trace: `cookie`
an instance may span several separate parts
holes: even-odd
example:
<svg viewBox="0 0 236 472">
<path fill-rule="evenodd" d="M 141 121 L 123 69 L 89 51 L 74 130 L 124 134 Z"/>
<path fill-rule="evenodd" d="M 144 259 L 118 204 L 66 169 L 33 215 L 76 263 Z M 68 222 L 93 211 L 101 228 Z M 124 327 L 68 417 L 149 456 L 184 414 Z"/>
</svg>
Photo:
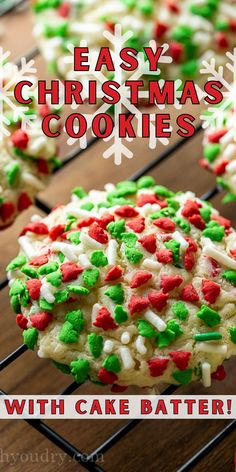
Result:
<svg viewBox="0 0 236 472">
<path fill-rule="evenodd" d="M 22 116 L 16 117 L 8 103 L 3 102 L 3 114 L 8 123 L 7 127 L 9 135 L 2 135 L 0 145 L 0 228 L 5 227 L 12 223 L 19 213 L 30 206 L 34 197 L 39 191 L 43 190 L 50 174 L 59 163 L 56 157 L 57 150 L 56 139 L 49 138 L 44 135 L 41 127 L 43 117 L 50 112 L 49 106 L 38 106 L 34 98 L 30 106 L 25 109 L 25 113 L 32 115 L 32 123 L 25 128 L 22 123 Z M 9 90 L 14 90 L 15 86 L 21 79 L 18 75 L 17 67 L 9 62 L 2 69 L 0 81 L 4 83 L 9 83 Z M 16 102 L 14 103 L 19 107 L 22 107 Z"/>
<path fill-rule="evenodd" d="M 235 112 L 233 108 L 233 101 L 219 112 L 219 115 L 206 130 L 204 134 L 203 147 L 203 159 L 200 160 L 200 165 L 205 168 L 214 172 L 215 173 L 218 185 L 227 191 L 227 193 L 222 201 L 227 202 L 236 200 L 236 137 L 235 116 Z"/>
<path fill-rule="evenodd" d="M 16 322 L 23 331 L 24 343 L 31 349 L 37 349 L 39 357 L 52 359 L 55 366 L 65 373 L 71 373 L 79 384 L 89 379 L 96 383 L 113 385 L 113 391 L 120 391 L 128 385 L 147 386 L 151 387 L 160 383 L 184 385 L 199 378 L 205 386 L 211 385 L 211 378 L 224 379 L 223 361 L 236 353 L 236 318 L 235 307 L 236 285 L 236 234 L 230 221 L 220 216 L 210 204 L 199 199 L 191 192 L 175 194 L 163 186 L 157 185 L 152 177 L 145 176 L 137 182 L 122 182 L 116 185 L 107 184 L 104 191 L 91 190 L 88 194 L 80 187 L 73 189 L 71 202 L 64 206 L 59 206 L 46 218 L 34 216 L 31 222 L 24 227 L 19 238 L 20 253 L 8 266 L 11 304 L 16 314 Z"/>
<path fill-rule="evenodd" d="M 79 47 L 81 40 L 86 40 L 91 54 L 96 54 L 101 46 L 111 46 L 103 36 L 104 29 L 113 31 L 116 23 L 121 24 L 124 31 L 133 31 L 133 36 L 124 46 L 132 47 L 139 51 L 153 38 L 159 45 L 166 43 L 170 46 L 168 53 L 173 59 L 173 63 L 166 66 L 162 69 L 164 78 L 173 79 L 193 79 L 198 78 L 202 60 L 211 58 L 214 54 L 217 64 L 223 64 L 226 60 L 225 53 L 235 45 L 236 25 L 236 6 L 232 0 L 204 0 L 200 2 L 193 0 L 112 0 L 85 0 L 81 1 L 67 0 L 38 0 L 33 2 L 33 8 L 35 15 L 35 24 L 34 33 L 39 43 L 42 53 L 49 64 L 50 71 L 63 78 L 80 80 L 81 74 L 73 72 L 73 62 L 68 59 L 72 54 L 69 49 L 71 45 Z"/>
</svg>

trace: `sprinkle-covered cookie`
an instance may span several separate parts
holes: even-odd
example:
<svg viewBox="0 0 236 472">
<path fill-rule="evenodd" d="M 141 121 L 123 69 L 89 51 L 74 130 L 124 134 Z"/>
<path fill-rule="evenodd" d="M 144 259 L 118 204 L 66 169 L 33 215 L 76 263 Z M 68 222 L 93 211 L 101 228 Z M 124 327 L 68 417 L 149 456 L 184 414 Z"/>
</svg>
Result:
<svg viewBox="0 0 236 472">
<path fill-rule="evenodd" d="M 227 191 L 223 201 L 228 202 L 236 200 L 236 126 L 235 122 L 236 118 L 233 102 L 226 107 L 221 109 L 218 114 L 217 119 L 212 121 L 211 126 L 207 128 L 204 136 L 203 147 L 203 158 L 200 162 L 201 166 L 214 172 L 216 176 L 218 185 Z"/>
<path fill-rule="evenodd" d="M 157 185 L 152 177 L 143 177 L 137 182 L 121 182 L 115 186 L 109 183 L 103 191 L 91 190 L 88 194 L 80 187 L 73 189 L 71 202 L 65 206 L 60 206 L 45 218 L 34 216 L 31 222 L 24 227 L 19 238 L 20 253 L 8 266 L 11 305 L 16 314 L 16 322 L 23 331 L 24 343 L 31 349 L 37 349 L 39 357 L 52 359 L 55 366 L 65 373 L 71 373 L 79 384 L 88 380 L 112 385 L 115 391 L 128 385 L 151 386 L 164 382 L 171 384 L 187 384 L 193 380 L 200 379 L 206 387 L 211 384 L 211 378 L 224 379 L 223 361 L 236 353 L 236 316 L 235 307 L 236 285 L 236 234 L 230 221 L 220 216 L 210 204 L 199 199 L 191 192 L 175 194 L 163 186 Z"/>
<path fill-rule="evenodd" d="M 66 79 L 79 79 L 79 73 L 75 74 L 73 70 L 73 62 L 69 58 L 71 54 L 71 45 L 80 46 L 80 40 L 86 40 L 91 53 L 96 53 L 101 46 L 109 46 L 102 33 L 106 29 L 113 31 L 116 23 L 121 24 L 124 31 L 133 30 L 133 36 L 125 45 L 140 50 L 153 38 L 159 45 L 168 43 L 170 47 L 168 54 L 173 57 L 173 65 L 168 65 L 162 76 L 169 78 L 193 79 L 198 77 L 202 60 L 214 56 L 219 64 L 224 63 L 226 59 L 225 52 L 235 46 L 236 24 L 236 8 L 233 0 L 176 0 L 77 0 L 33 0 L 33 6 L 36 24 L 34 31 L 40 45 L 43 54 L 49 64 L 51 71 Z"/>
<path fill-rule="evenodd" d="M 13 222 L 17 214 L 30 206 L 36 193 L 44 189 L 48 176 L 59 163 L 56 157 L 57 148 L 55 139 L 47 138 L 43 133 L 41 126 L 43 117 L 50 112 L 50 108 L 47 106 L 38 107 L 35 98 L 31 104 L 25 108 L 25 113 L 32 117 L 31 127 L 29 125 L 24 129 L 22 122 L 22 116 L 13 112 L 7 102 L 3 100 L 3 108 L 2 112 L 8 127 L 9 136 L 2 135 L 0 145 L 0 228 L 7 226 Z M 13 91 L 17 83 L 21 80 L 18 74 L 17 67 L 10 63 L 1 68 L 0 77 L 0 86 L 9 82 L 9 87 L 6 92 Z M 22 107 L 16 102 L 17 107 Z M 30 77 L 31 82 L 35 79 Z"/>
</svg>

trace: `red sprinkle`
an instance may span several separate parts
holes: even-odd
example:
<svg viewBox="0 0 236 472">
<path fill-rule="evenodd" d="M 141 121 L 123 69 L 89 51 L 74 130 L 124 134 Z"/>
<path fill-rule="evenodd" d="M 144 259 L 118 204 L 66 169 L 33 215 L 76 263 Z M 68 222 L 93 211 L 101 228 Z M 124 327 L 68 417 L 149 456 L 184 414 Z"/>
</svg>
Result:
<svg viewBox="0 0 236 472">
<path fill-rule="evenodd" d="M 63 282 L 66 282 L 74 280 L 78 277 L 78 275 L 82 273 L 84 269 L 83 268 L 78 266 L 74 263 L 72 262 L 66 262 L 60 266 L 60 269 L 62 274 L 62 278 Z"/>
<path fill-rule="evenodd" d="M 29 296 L 34 300 L 38 300 L 40 297 L 40 289 L 42 285 L 41 281 L 37 279 L 31 279 L 26 281 L 26 285 L 29 292 Z"/>
<path fill-rule="evenodd" d="M 47 226 L 42 222 L 33 222 L 28 224 L 21 230 L 20 236 L 24 235 L 28 232 L 31 232 L 38 235 L 47 235 L 49 231 Z"/>
<path fill-rule="evenodd" d="M 167 6 L 170 11 L 177 14 L 178 12 L 179 14 L 180 9 L 177 3 L 173 0 L 168 0 L 167 2 Z"/>
<path fill-rule="evenodd" d="M 157 39 L 161 38 L 168 30 L 169 28 L 169 26 L 164 23 L 160 22 L 158 22 L 155 24 L 154 37 Z"/>
<path fill-rule="evenodd" d="M 44 255 L 39 256 L 31 260 L 31 262 L 29 262 L 29 266 L 30 265 L 38 267 L 43 265 L 47 263 L 48 261 L 48 257 L 45 253 Z"/>
<path fill-rule="evenodd" d="M 111 392 L 116 393 L 121 393 L 127 390 L 128 387 L 126 386 L 121 386 L 117 384 L 114 384 L 111 388 Z"/>
<path fill-rule="evenodd" d="M 180 61 L 184 49 L 182 44 L 175 42 L 170 42 L 169 47 L 169 54 L 173 59 L 174 62 L 179 62 L 179 59 Z"/>
<path fill-rule="evenodd" d="M 146 271 L 137 271 L 133 277 L 131 281 L 130 286 L 133 289 L 139 287 L 144 284 L 152 278 L 152 274 L 150 272 Z"/>
<path fill-rule="evenodd" d="M 29 141 L 29 138 L 27 133 L 21 129 L 18 129 L 12 134 L 11 139 L 13 145 L 19 149 L 24 150 L 26 149 Z"/>
<path fill-rule="evenodd" d="M 136 233 L 142 233 L 145 228 L 145 218 L 141 217 L 140 218 L 136 218 L 132 221 L 129 222 L 125 225 L 127 226 L 131 229 Z"/>
<path fill-rule="evenodd" d="M 189 222 L 194 225 L 197 229 L 202 230 L 205 228 L 205 222 L 201 216 L 199 215 L 201 214 L 195 214 L 189 217 Z"/>
<path fill-rule="evenodd" d="M 168 218 L 164 217 L 153 221 L 153 224 L 159 228 L 165 231 L 169 232 L 173 232 L 175 228 L 175 224 Z"/>
<path fill-rule="evenodd" d="M 118 378 L 116 374 L 104 368 L 100 368 L 98 372 L 98 377 L 99 381 L 105 384 L 106 384 L 112 385 L 116 380 L 117 382 Z"/>
<path fill-rule="evenodd" d="M 109 223 L 114 221 L 115 219 L 114 215 L 108 214 L 110 213 L 105 213 L 101 219 L 99 220 L 98 221 L 99 225 L 104 229 L 106 229 L 106 228 Z"/>
<path fill-rule="evenodd" d="M 102 244 L 107 244 L 108 242 L 108 236 L 104 229 L 96 223 L 94 223 L 89 229 L 88 234 L 91 238 Z"/>
<path fill-rule="evenodd" d="M 22 192 L 19 196 L 18 201 L 17 208 L 18 206 L 18 211 L 20 211 L 20 212 L 27 209 L 32 203 L 32 201 L 29 196 L 26 192 Z"/>
<path fill-rule="evenodd" d="M 173 261 L 173 255 L 171 250 L 166 249 L 162 248 L 164 249 L 159 250 L 156 255 L 157 261 L 164 264 L 172 263 Z"/>
<path fill-rule="evenodd" d="M 216 215 L 212 215 L 211 220 L 217 221 L 220 225 L 225 227 L 227 229 L 231 228 L 232 224 L 232 222 L 228 219 L 221 216 Z"/>
<path fill-rule="evenodd" d="M 50 112 L 50 108 L 48 104 L 47 103 L 43 105 L 41 105 L 37 108 L 39 108 L 39 113 L 41 117 L 41 118 L 45 118 Z"/>
<path fill-rule="evenodd" d="M 0 207 L 0 217 L 4 222 L 11 218 L 14 215 L 15 211 L 15 207 L 13 203 L 11 202 L 4 202 Z"/>
<path fill-rule="evenodd" d="M 166 306 L 168 298 L 169 298 L 169 294 L 167 293 L 160 292 L 156 291 L 153 291 L 148 294 L 148 298 L 153 308 L 154 308 L 158 311 L 161 312 L 164 307 Z"/>
<path fill-rule="evenodd" d="M 191 352 L 177 351 L 173 351 L 175 352 L 170 352 L 170 355 L 177 368 L 181 370 L 185 370 L 187 368 L 189 360 L 191 356 Z"/>
<path fill-rule="evenodd" d="M 186 270 L 189 271 L 193 269 L 191 268 L 193 268 L 195 264 L 195 260 L 194 256 L 192 252 L 187 252 L 187 250 L 184 256 L 184 265 Z"/>
<path fill-rule="evenodd" d="M 122 269 L 118 266 L 113 266 L 108 272 L 105 277 L 105 282 L 110 281 L 116 280 L 120 278 L 121 277 L 123 273 Z"/>
<path fill-rule="evenodd" d="M 77 228 L 80 228 L 78 229 L 85 227 L 87 227 L 93 224 L 96 220 L 96 218 L 94 217 L 88 217 L 83 219 L 77 223 Z"/>
<path fill-rule="evenodd" d="M 224 380 L 226 376 L 226 373 L 223 365 L 219 365 L 221 366 L 218 366 L 216 371 L 215 372 L 211 374 L 212 379 L 214 379 L 220 381 Z"/>
<path fill-rule="evenodd" d="M 148 234 L 150 235 L 145 235 L 143 236 L 138 240 L 141 244 L 149 253 L 154 254 L 156 250 L 156 238 L 154 234 Z"/>
<path fill-rule="evenodd" d="M 149 306 L 149 302 L 148 298 L 139 296 L 132 295 L 129 301 L 128 307 L 131 315 L 133 315 L 136 313 L 138 313 L 144 310 Z"/>
<path fill-rule="evenodd" d="M 227 132 L 228 131 L 227 128 L 223 128 L 225 129 L 218 130 L 209 134 L 208 134 L 207 138 L 209 143 L 219 143 L 220 140 Z"/>
<path fill-rule="evenodd" d="M 16 317 L 16 323 L 21 329 L 25 329 L 27 328 L 28 320 L 28 319 L 21 314 L 18 314 Z"/>
<path fill-rule="evenodd" d="M 236 21 L 234 19 L 230 19 L 229 22 L 229 26 L 231 31 L 236 32 Z"/>
<path fill-rule="evenodd" d="M 101 328 L 105 331 L 110 330 L 116 329 L 118 326 L 114 321 L 110 313 L 107 309 L 106 307 L 101 307 L 95 320 L 93 323 L 94 326 Z"/>
<path fill-rule="evenodd" d="M 198 215 L 199 213 L 199 205 L 197 202 L 189 200 L 187 200 L 182 210 L 182 215 L 187 218 L 188 218 L 194 215 Z"/>
<path fill-rule="evenodd" d="M 202 281 L 202 292 L 204 296 L 205 300 L 211 304 L 214 304 L 220 293 L 220 285 L 219 285 L 212 281 L 205 279 L 203 280 Z"/>
<path fill-rule="evenodd" d="M 54 241 L 63 234 L 65 230 L 65 226 L 61 224 L 54 226 L 49 230 L 49 237 Z"/>
<path fill-rule="evenodd" d="M 38 159 L 37 162 L 37 167 L 39 172 L 45 175 L 48 175 L 49 173 L 49 167 L 47 161 L 44 159 Z"/>
<path fill-rule="evenodd" d="M 156 196 L 157 195 L 151 194 L 142 194 L 138 196 L 137 201 L 137 205 L 138 207 L 142 207 L 147 204 L 155 204 L 159 201 L 158 200 Z"/>
<path fill-rule="evenodd" d="M 66 2 L 62 4 L 58 7 L 58 13 L 61 17 L 66 18 L 69 16 L 71 9 L 71 5 L 68 3 Z"/>
<path fill-rule="evenodd" d="M 214 173 L 218 176 L 220 176 L 224 174 L 226 169 L 227 164 L 228 166 L 229 161 L 225 160 L 222 160 L 221 162 L 216 165 L 215 165 L 214 169 Z"/>
<path fill-rule="evenodd" d="M 125 205 L 118 208 L 115 210 L 115 214 L 121 217 L 128 218 L 130 218 L 138 216 L 139 214 L 136 209 L 128 205 Z"/>
<path fill-rule="evenodd" d="M 186 251 L 187 252 L 197 252 L 198 248 L 198 246 L 196 242 L 192 239 L 189 237 L 185 237 L 185 239 L 188 243 L 189 246 L 188 247 Z"/>
<path fill-rule="evenodd" d="M 161 278 L 161 287 L 164 293 L 167 293 L 178 287 L 182 284 L 183 280 L 183 278 L 182 277 L 178 275 L 172 276 L 167 275 L 163 275 Z"/>
<path fill-rule="evenodd" d="M 147 361 L 151 377 L 157 377 L 163 375 L 163 374 L 165 371 L 169 362 L 169 359 L 165 358 L 154 358 Z"/>
<path fill-rule="evenodd" d="M 198 294 L 192 284 L 191 283 L 187 285 L 182 289 L 181 295 L 181 299 L 184 301 L 193 302 L 199 301 L 199 297 Z"/>
<path fill-rule="evenodd" d="M 225 33 L 223 32 L 218 32 L 216 36 L 216 40 L 217 44 L 220 48 L 225 49 L 229 47 L 229 42 Z"/>
<path fill-rule="evenodd" d="M 30 320 L 33 327 L 37 328 L 39 331 L 43 331 L 46 329 L 52 318 L 52 316 L 50 313 L 46 312 L 41 312 L 30 316 Z"/>
</svg>

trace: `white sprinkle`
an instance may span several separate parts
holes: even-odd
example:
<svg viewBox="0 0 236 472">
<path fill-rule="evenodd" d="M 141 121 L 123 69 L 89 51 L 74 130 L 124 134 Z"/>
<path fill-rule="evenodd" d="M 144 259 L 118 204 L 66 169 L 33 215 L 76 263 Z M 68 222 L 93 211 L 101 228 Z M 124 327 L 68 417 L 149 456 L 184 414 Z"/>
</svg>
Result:
<svg viewBox="0 0 236 472">
<path fill-rule="evenodd" d="M 23 172 L 22 175 L 22 179 L 24 183 L 31 186 L 36 189 L 40 191 L 44 189 L 45 187 L 44 183 L 31 174 L 32 173 L 27 172 Z"/>
<path fill-rule="evenodd" d="M 126 370 L 133 368 L 135 363 L 131 355 L 130 350 L 129 348 L 123 346 L 119 348 L 119 351 L 123 365 L 124 369 L 128 369 Z"/>
<path fill-rule="evenodd" d="M 236 170 L 236 161 L 233 161 L 229 163 L 226 167 L 226 171 L 229 173 L 232 173 L 230 172 L 234 173 Z M 236 154 L 236 149 L 235 152 Z"/>
<path fill-rule="evenodd" d="M 231 269 L 236 270 L 236 261 L 221 252 L 214 247 L 214 246 L 209 245 L 204 247 L 202 253 L 214 259 L 221 264 Z"/>
<path fill-rule="evenodd" d="M 235 159 L 236 151 L 236 145 L 232 143 L 231 143 L 229 144 L 228 144 L 223 153 L 223 158 L 227 160 Z M 228 171 L 229 163 L 226 168 L 227 172 Z M 232 161 L 232 165 L 233 164 L 234 161 Z"/>
<path fill-rule="evenodd" d="M 139 335 L 136 340 L 135 345 L 136 343 L 136 348 L 139 353 L 143 355 L 145 355 L 147 351 L 147 349 L 145 345 L 145 338 L 143 336 Z"/>
<path fill-rule="evenodd" d="M 31 220 L 32 222 L 36 222 L 41 221 L 41 216 L 37 214 L 33 214 L 35 215 L 32 215 Z"/>
<path fill-rule="evenodd" d="M 99 311 L 101 307 L 101 305 L 97 303 L 93 305 L 91 319 L 92 317 L 92 324 L 95 321 Z"/>
<path fill-rule="evenodd" d="M 205 342 L 198 342 L 200 343 L 196 343 L 196 348 L 197 350 L 202 352 L 219 354 L 226 355 L 227 353 L 227 346 L 226 344 L 222 345 L 213 344 Z"/>
<path fill-rule="evenodd" d="M 84 218 L 85 217 L 97 216 L 97 213 L 96 215 L 94 214 L 90 211 L 78 208 L 78 207 L 71 205 L 70 206 L 68 205 L 67 209 L 67 213 L 73 216 L 78 217 Z"/>
<path fill-rule="evenodd" d="M 151 270 L 160 270 L 162 266 L 161 263 L 158 262 L 148 258 L 144 259 L 144 260 L 142 264 L 143 266 L 144 267 Z"/>
<path fill-rule="evenodd" d="M 44 150 L 45 146 L 47 145 L 47 141 L 46 136 L 40 136 L 35 139 L 31 140 L 29 144 L 28 145 L 28 149 L 29 153 L 33 155 L 36 154 L 40 153 L 40 151 Z"/>
<path fill-rule="evenodd" d="M 172 235 L 172 238 L 176 240 L 176 241 L 180 243 L 180 246 L 182 250 L 183 250 L 187 249 L 188 245 L 188 242 L 184 239 L 182 235 L 179 231 L 175 231 Z"/>
<path fill-rule="evenodd" d="M 110 240 L 108 244 L 107 254 L 108 262 L 109 265 L 115 265 L 117 260 L 117 249 L 118 245 L 117 241 L 113 240 Z"/>
<path fill-rule="evenodd" d="M 32 244 L 30 242 L 28 237 L 26 236 L 21 236 L 18 241 L 21 248 L 26 255 L 28 259 L 31 259 L 35 257 L 36 255 L 36 253 L 34 249 Z"/>
<path fill-rule="evenodd" d="M 148 321 L 156 328 L 161 332 L 165 331 L 166 327 L 166 323 L 157 315 L 152 311 L 151 310 L 147 310 L 144 316 L 147 321 Z"/>
<path fill-rule="evenodd" d="M 52 292 L 52 288 L 50 284 L 46 282 L 44 283 L 43 283 L 40 289 L 40 293 L 41 297 L 45 299 L 48 303 L 54 303 L 55 299 L 55 298 Z"/>
<path fill-rule="evenodd" d="M 72 244 L 59 242 L 53 242 L 51 248 L 52 246 L 52 250 L 55 251 L 61 252 L 67 257 L 69 261 L 74 262 L 76 262 L 78 259 L 79 254 L 80 254 L 82 249 L 78 246 Z"/>
<path fill-rule="evenodd" d="M 127 330 L 126 332 L 123 332 L 121 336 L 121 340 L 122 344 L 128 344 L 130 342 L 131 336 L 130 338 L 130 334 Z"/>
<path fill-rule="evenodd" d="M 114 343 L 110 340 L 106 340 L 103 347 L 103 351 L 106 353 L 111 353 L 113 349 Z"/>
<path fill-rule="evenodd" d="M 82 231 L 80 237 L 81 242 L 82 242 L 90 247 L 97 249 L 103 249 L 104 247 L 105 246 L 94 239 L 89 236 L 89 235 Z"/>
<path fill-rule="evenodd" d="M 211 385 L 211 367 L 209 363 L 207 362 L 203 362 L 201 368 L 202 366 L 202 382 L 205 388 L 206 387 L 210 387 Z"/>
<path fill-rule="evenodd" d="M 115 185 L 111 183 L 107 183 L 104 187 L 105 191 L 109 193 L 110 192 L 112 192 L 116 190 L 116 189 Z"/>
<path fill-rule="evenodd" d="M 92 265 L 87 255 L 86 254 L 82 254 L 80 255 L 79 255 L 78 259 L 79 263 L 82 267 L 86 267 L 87 268 L 92 266 Z"/>
</svg>

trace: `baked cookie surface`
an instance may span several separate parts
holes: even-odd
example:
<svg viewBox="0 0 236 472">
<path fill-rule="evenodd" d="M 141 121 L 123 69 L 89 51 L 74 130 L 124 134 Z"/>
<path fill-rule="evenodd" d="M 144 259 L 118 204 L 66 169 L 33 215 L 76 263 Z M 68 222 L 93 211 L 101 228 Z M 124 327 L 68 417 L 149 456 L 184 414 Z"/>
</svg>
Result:
<svg viewBox="0 0 236 472">
<path fill-rule="evenodd" d="M 236 234 L 230 221 L 220 216 L 210 204 L 200 200 L 191 192 L 175 194 L 161 185 L 157 185 L 152 177 L 143 177 L 137 182 L 122 182 L 116 185 L 107 184 L 104 191 L 91 190 L 87 195 L 80 186 L 73 190 L 71 202 L 64 206 L 59 206 L 46 218 L 34 216 L 29 224 L 24 227 L 19 239 L 20 253 L 8 266 L 11 304 L 16 314 L 16 322 L 23 331 L 24 342 L 31 349 L 37 348 L 39 357 L 52 359 L 57 367 L 65 373 L 71 373 L 79 384 L 89 379 L 102 384 L 111 384 L 115 390 L 129 385 L 150 386 L 165 382 L 171 384 L 187 384 L 193 380 L 201 379 L 205 386 L 211 385 L 211 378 L 224 379 L 223 361 L 236 353 Z"/>
<path fill-rule="evenodd" d="M 224 110 L 220 110 L 218 119 L 213 121 L 213 123 L 205 130 L 203 145 L 203 159 L 199 162 L 203 167 L 214 172 L 217 179 L 217 183 L 228 192 L 222 201 L 228 202 L 236 199 L 236 136 L 235 113 L 233 101 Z"/>
<path fill-rule="evenodd" d="M 35 15 L 35 25 L 34 32 L 39 42 L 42 52 L 50 67 L 51 72 L 56 73 L 63 78 L 80 80 L 80 74 L 73 71 L 73 61 L 69 60 L 72 55 L 70 46 L 80 46 L 80 41 L 85 39 L 91 53 L 96 53 L 101 46 L 110 46 L 103 34 L 104 30 L 114 30 L 114 25 L 118 23 L 122 25 L 124 31 L 133 31 L 133 37 L 127 42 L 126 47 L 132 47 L 139 51 L 153 39 L 160 45 L 168 42 L 170 47 L 168 53 L 173 59 L 173 63 L 163 67 L 163 77 L 171 79 L 194 79 L 198 77 L 202 59 L 209 59 L 214 56 L 217 64 L 222 64 L 226 61 L 225 52 L 235 46 L 236 30 L 236 6 L 232 0 L 204 0 L 200 3 L 195 0 L 183 0 L 179 1 L 165 0 L 96 0 L 73 1 L 52 0 L 38 0 L 33 2 L 33 8 Z"/>
<path fill-rule="evenodd" d="M 56 139 L 52 139 L 45 136 L 42 130 L 42 120 L 44 116 L 51 112 L 49 106 L 37 106 L 36 100 L 32 97 L 33 101 L 30 105 L 26 107 L 22 105 L 25 113 L 32 116 L 31 126 L 29 125 L 25 128 L 22 122 L 22 115 L 13 112 L 7 102 L 3 102 L 3 114 L 8 123 L 8 135 L 2 134 L 0 144 L 0 228 L 7 226 L 13 222 L 17 215 L 19 213 L 30 206 L 35 195 L 44 188 L 49 175 L 59 163 L 56 157 L 57 150 Z M 8 89 L 2 93 L 7 93 L 14 90 L 15 86 L 21 79 L 18 74 L 18 70 L 15 65 L 8 63 L 1 68 L 0 83 L 10 84 Z M 22 107 L 16 101 L 18 108 Z M 28 78 L 34 82 L 34 78 Z"/>
</svg>

